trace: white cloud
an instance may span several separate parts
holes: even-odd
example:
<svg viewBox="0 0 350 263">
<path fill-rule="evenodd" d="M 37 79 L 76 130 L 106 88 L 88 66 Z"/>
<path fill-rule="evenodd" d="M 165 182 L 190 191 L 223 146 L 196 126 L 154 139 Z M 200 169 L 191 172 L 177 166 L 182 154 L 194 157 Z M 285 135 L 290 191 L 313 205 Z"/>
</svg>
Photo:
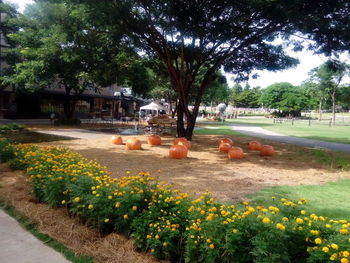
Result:
<svg viewBox="0 0 350 263">
<path fill-rule="evenodd" d="M 314 68 L 319 66 L 324 63 L 328 59 L 322 55 L 315 55 L 310 51 L 305 50 L 297 53 L 289 52 L 291 56 L 298 58 L 300 63 L 296 67 L 285 70 L 284 71 L 272 72 L 266 70 L 260 71 L 256 71 L 253 73 L 258 73 L 259 77 L 256 79 L 250 79 L 248 82 L 251 87 L 258 86 L 265 88 L 274 83 L 279 82 L 289 82 L 294 85 L 300 85 L 304 81 L 308 79 L 308 73 Z M 344 53 L 340 57 L 341 60 L 345 62 L 350 63 L 349 54 Z M 235 84 L 232 80 L 232 75 L 226 74 L 227 79 L 230 87 L 231 87 Z M 350 80 L 348 77 L 344 82 L 349 82 Z"/>
</svg>

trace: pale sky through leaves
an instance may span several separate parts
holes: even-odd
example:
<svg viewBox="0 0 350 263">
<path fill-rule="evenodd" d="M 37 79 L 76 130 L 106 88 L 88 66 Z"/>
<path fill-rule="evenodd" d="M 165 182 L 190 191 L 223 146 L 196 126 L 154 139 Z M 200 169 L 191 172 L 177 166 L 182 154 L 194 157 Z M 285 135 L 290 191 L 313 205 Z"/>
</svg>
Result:
<svg viewBox="0 0 350 263">
<path fill-rule="evenodd" d="M 275 72 L 261 71 L 257 71 L 260 77 L 256 79 L 252 79 L 247 82 L 253 87 L 258 86 L 264 88 L 274 83 L 279 82 L 289 82 L 294 85 L 299 85 L 308 78 L 308 72 L 312 69 L 319 66 L 327 60 L 327 58 L 323 56 L 313 55 L 312 51 L 303 51 L 301 52 L 290 54 L 299 58 L 300 64 L 293 68 L 287 70 Z M 33 3 L 33 0 L 4 0 L 7 2 L 16 3 L 19 7 L 19 11 L 23 12 L 25 5 L 29 3 Z M 341 57 L 344 62 L 350 63 L 349 58 L 349 54 L 343 54 Z M 227 78 L 230 88 L 234 84 L 232 80 L 230 74 L 225 74 Z M 350 82 L 348 77 L 345 82 Z M 246 83 L 240 83 L 243 85 Z"/>
</svg>

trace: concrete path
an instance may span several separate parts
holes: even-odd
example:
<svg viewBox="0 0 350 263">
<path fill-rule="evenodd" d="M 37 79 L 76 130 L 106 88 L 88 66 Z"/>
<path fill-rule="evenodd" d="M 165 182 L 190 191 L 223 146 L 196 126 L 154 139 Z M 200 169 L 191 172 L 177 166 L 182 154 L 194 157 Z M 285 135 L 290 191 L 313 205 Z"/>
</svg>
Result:
<svg viewBox="0 0 350 263">
<path fill-rule="evenodd" d="M 16 220 L 11 217 L 4 212 L 0 208 L 0 263 L 48 263 L 46 262 L 54 263 L 67 263 L 71 262 L 65 259 L 63 255 L 51 248 L 47 246 L 28 232 L 21 227 Z"/>
<path fill-rule="evenodd" d="M 343 144 L 339 143 L 327 142 L 316 140 L 290 136 L 280 134 L 269 131 L 260 127 L 244 125 L 235 125 L 231 126 L 233 130 L 249 136 L 257 137 L 267 139 L 274 141 L 286 143 L 301 146 L 315 148 L 323 148 L 335 151 L 350 152 L 350 144 Z"/>
<path fill-rule="evenodd" d="M 79 139 L 94 139 L 103 137 L 107 138 L 111 138 L 112 134 L 104 133 L 100 131 L 96 131 L 83 129 L 58 129 L 54 130 L 34 130 L 37 132 L 45 134 L 55 135 L 62 136 Z"/>
</svg>

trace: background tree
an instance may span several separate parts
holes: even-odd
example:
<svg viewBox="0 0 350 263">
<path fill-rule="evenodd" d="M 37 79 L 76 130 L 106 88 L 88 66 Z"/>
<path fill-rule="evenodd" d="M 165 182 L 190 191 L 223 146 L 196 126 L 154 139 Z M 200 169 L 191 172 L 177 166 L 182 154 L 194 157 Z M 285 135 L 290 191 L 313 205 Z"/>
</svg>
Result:
<svg viewBox="0 0 350 263">
<path fill-rule="evenodd" d="M 329 96 L 332 102 L 332 124 L 335 125 L 335 115 L 337 99 L 337 95 L 339 94 L 341 87 L 341 83 L 344 78 L 349 71 L 349 65 L 336 60 L 329 60 L 317 68 L 313 69 L 311 72 L 311 79 L 315 81 L 318 85 L 319 90 L 323 97 Z M 322 100 L 320 100 L 321 105 Z"/>
<path fill-rule="evenodd" d="M 328 99 L 327 101 L 328 96 L 326 91 L 322 89 L 319 84 L 316 83 L 311 80 L 307 80 L 301 85 L 309 96 L 310 98 L 310 103 L 309 101 L 310 108 L 318 110 L 319 116 L 318 118 L 320 122 L 322 119 L 323 108 L 327 105 Z"/>
<path fill-rule="evenodd" d="M 276 83 L 271 85 L 264 89 L 261 97 L 260 102 L 266 107 L 279 110 L 280 116 L 286 116 L 301 117 L 301 111 L 309 108 L 309 98 L 305 90 L 299 87 L 296 87 L 291 84 L 286 82 Z"/>
<path fill-rule="evenodd" d="M 205 91 L 204 92 L 202 99 L 202 103 L 205 105 L 217 105 L 220 103 L 224 103 L 228 104 L 229 98 L 229 89 L 226 78 L 220 71 L 217 71 L 214 75 L 214 76 L 213 80 L 209 83 Z M 192 92 L 192 98 L 193 103 L 194 103 L 197 92 L 200 87 L 201 82 L 196 82 L 198 83 L 194 83 L 194 86 Z M 201 77 L 197 78 L 201 80 Z"/>
<path fill-rule="evenodd" d="M 260 88 L 261 87 L 256 87 L 252 88 L 248 85 L 247 85 L 239 92 L 235 92 L 234 96 L 232 93 L 232 97 L 234 98 L 234 104 L 236 107 L 247 108 L 257 108 L 261 106 L 260 99 L 262 92 Z"/>
<path fill-rule="evenodd" d="M 136 94 L 142 94 L 147 92 L 148 84 L 148 76 L 142 59 L 122 41 L 123 35 L 118 33 L 116 28 L 108 28 L 101 25 L 98 29 L 87 20 L 88 11 L 85 5 L 80 5 L 64 3 L 52 3 L 45 1 L 39 1 L 25 9 L 25 14 L 17 22 L 21 30 L 11 35 L 11 39 L 15 44 L 13 51 L 20 55 L 21 61 L 12 65 L 13 73 L 8 75 L 3 78 L 6 82 L 16 84 L 20 88 L 34 92 L 52 85 L 65 90 L 65 97 L 63 107 L 66 118 L 71 119 L 74 113 L 76 102 L 81 94 L 88 88 L 97 90 L 104 86 L 114 83 L 125 84 L 131 86 Z M 112 35 L 110 30 L 114 30 Z"/>
<path fill-rule="evenodd" d="M 215 72 L 223 66 L 225 70 L 236 74 L 238 78 L 245 79 L 248 73 L 254 69 L 280 70 L 295 64 L 296 60 L 285 54 L 281 45 L 273 45 L 272 41 L 279 35 L 286 37 L 301 32 L 307 38 L 315 40 L 321 44 L 308 47 L 321 52 L 330 52 L 335 49 L 344 49 L 349 47 L 349 40 L 347 32 L 349 5 L 346 0 L 336 1 L 293 1 L 289 0 L 265 1 L 246 0 L 240 1 L 215 0 L 211 1 L 185 1 L 181 0 L 163 1 L 122 0 L 116 1 L 103 0 L 99 1 L 82 1 L 88 3 L 95 18 L 102 19 L 107 23 L 117 25 L 122 24 L 135 44 L 149 54 L 156 55 L 166 66 L 172 85 L 177 94 L 179 102 L 178 109 L 177 130 L 178 136 L 184 136 L 191 139 L 201 100 L 205 90 L 214 77 Z M 193 111 L 188 110 L 189 97 L 196 81 L 201 83 L 195 97 Z M 201 69 L 205 70 L 203 78 L 199 80 L 199 73 Z M 334 36 L 331 32 L 335 25 L 338 34 Z M 297 48 L 301 46 L 299 42 L 292 42 Z M 335 39 L 343 41 L 333 41 Z"/>
<path fill-rule="evenodd" d="M 14 23 L 15 19 L 19 15 L 14 6 L 10 4 L 4 3 L 0 0 L 0 11 L 1 17 L 0 30 L 0 34 L 2 37 L 0 45 L 0 77 L 5 74 L 9 74 L 7 73 L 12 69 L 6 65 L 9 64 L 16 62 L 17 56 L 10 51 L 9 47 L 13 46 L 14 44 L 13 42 L 8 36 L 18 31 L 18 27 L 16 23 Z M 5 87 L 2 83 L 0 78 L 0 90 Z"/>
<path fill-rule="evenodd" d="M 339 95 L 339 102 L 343 109 L 349 111 L 350 109 L 350 85 L 348 84 L 349 85 L 344 85 L 341 89 Z"/>
</svg>

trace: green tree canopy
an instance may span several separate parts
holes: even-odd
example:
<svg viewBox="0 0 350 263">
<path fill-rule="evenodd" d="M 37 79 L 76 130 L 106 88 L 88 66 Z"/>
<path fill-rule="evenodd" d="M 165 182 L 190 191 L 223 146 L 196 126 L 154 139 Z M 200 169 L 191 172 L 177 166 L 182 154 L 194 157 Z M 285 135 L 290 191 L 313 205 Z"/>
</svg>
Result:
<svg viewBox="0 0 350 263">
<path fill-rule="evenodd" d="M 142 58 L 122 41 L 123 35 L 118 33 L 116 28 L 111 28 L 100 26 L 98 29 L 87 20 L 88 11 L 85 5 L 62 3 L 51 3 L 47 1 L 39 1 L 25 9 L 25 14 L 16 21 L 21 30 L 9 36 L 16 46 L 12 51 L 20 55 L 21 61 L 13 64 L 13 73 L 2 78 L 8 83 L 12 83 L 28 90 L 36 91 L 49 86 L 57 86 L 65 90 L 64 111 L 67 118 L 72 118 L 77 98 L 85 89 L 92 88 L 96 90 L 100 88 L 117 82 L 132 87 L 134 92 L 138 94 L 145 94 L 149 86 L 147 72 Z"/>
<path fill-rule="evenodd" d="M 210 1 L 189 1 L 177 0 L 153 1 L 123 0 L 113 1 L 105 0 L 95 1 L 91 0 L 83 1 L 75 0 L 81 2 L 88 3 L 95 18 L 105 23 L 124 26 L 127 34 L 134 43 L 148 54 L 157 56 L 166 66 L 172 85 L 178 96 L 179 101 L 178 120 L 178 136 L 184 136 L 191 139 L 194 126 L 200 103 L 205 90 L 208 86 L 216 71 L 223 66 L 226 71 L 236 74 L 237 78 L 244 79 L 254 69 L 280 70 L 294 65 L 297 61 L 286 54 L 281 46 L 271 42 L 279 36 L 286 38 L 299 32 L 308 38 L 315 40 L 318 44 L 308 47 L 320 52 L 328 52 L 349 48 L 349 39 L 347 34 L 349 6 L 347 1 L 294 1 L 288 0 L 266 1 L 247 0 L 239 1 L 216 0 Z M 201 82 L 196 95 L 193 112 L 188 109 L 189 97 L 197 79 Z M 330 34 L 334 26 L 339 34 L 335 37 L 340 41 L 333 41 L 334 34 Z M 302 48 L 299 41 L 288 42 L 298 48 Z M 199 71 L 205 67 L 203 78 L 199 79 Z M 183 121 L 186 115 L 186 126 Z"/>
<path fill-rule="evenodd" d="M 283 115 L 287 115 L 300 116 L 301 110 L 309 109 L 309 102 L 310 98 L 307 95 L 306 91 L 300 87 L 296 87 L 289 83 L 285 82 L 280 83 L 276 83 L 269 86 L 263 90 L 262 95 L 260 101 L 263 105 L 265 107 L 276 109 L 283 112 L 282 116 Z"/>
<path fill-rule="evenodd" d="M 250 108 L 257 108 L 261 106 L 260 99 L 262 93 L 260 87 L 256 87 L 252 88 L 248 85 L 245 86 L 244 89 L 238 84 L 237 85 L 236 83 L 230 91 L 230 100 L 233 104 L 235 107 Z"/>
<path fill-rule="evenodd" d="M 341 62 L 337 60 L 333 60 L 331 59 L 326 62 L 320 66 L 314 69 L 310 73 L 310 77 L 311 81 L 313 81 L 315 86 L 317 90 L 317 94 L 320 100 L 320 115 L 322 110 L 322 104 L 325 99 L 330 98 L 332 102 L 332 120 L 333 126 L 335 123 L 335 114 L 337 99 L 337 97 L 341 92 L 342 87 L 344 87 L 341 83 L 344 78 L 349 72 L 350 66 L 345 63 Z"/>
</svg>

